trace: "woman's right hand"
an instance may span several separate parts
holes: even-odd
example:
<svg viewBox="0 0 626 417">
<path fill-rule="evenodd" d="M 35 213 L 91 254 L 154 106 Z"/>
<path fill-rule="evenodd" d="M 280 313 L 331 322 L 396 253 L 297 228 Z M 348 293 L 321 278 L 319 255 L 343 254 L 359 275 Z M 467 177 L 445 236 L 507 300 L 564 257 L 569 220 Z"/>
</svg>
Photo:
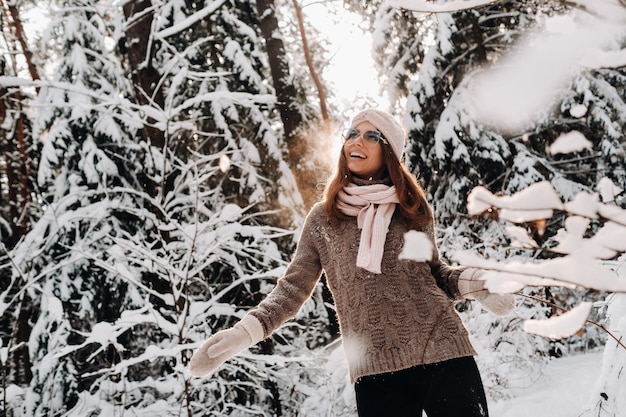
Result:
<svg viewBox="0 0 626 417">
<path fill-rule="evenodd" d="M 204 342 L 196 351 L 192 357 L 189 366 L 190 373 L 196 377 L 202 377 L 210 374 L 229 359 L 233 357 L 257 343 L 263 338 L 263 328 L 260 322 L 254 316 L 248 315 L 232 328 L 220 331 Z"/>
</svg>

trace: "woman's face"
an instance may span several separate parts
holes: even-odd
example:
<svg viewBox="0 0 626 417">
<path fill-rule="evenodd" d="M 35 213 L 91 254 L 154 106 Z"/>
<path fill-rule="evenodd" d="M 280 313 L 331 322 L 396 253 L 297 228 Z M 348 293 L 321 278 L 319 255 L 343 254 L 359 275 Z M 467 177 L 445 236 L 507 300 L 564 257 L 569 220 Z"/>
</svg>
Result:
<svg viewBox="0 0 626 417">
<path fill-rule="evenodd" d="M 381 142 L 373 143 L 360 136 L 353 140 L 349 140 L 344 143 L 343 150 L 347 163 L 349 169 L 352 175 L 365 179 L 371 179 L 378 180 L 383 178 L 385 173 L 385 166 L 383 160 L 383 146 Z M 365 121 L 356 126 L 356 130 L 361 133 L 371 130 L 378 130 L 375 126 L 369 122 Z"/>
</svg>

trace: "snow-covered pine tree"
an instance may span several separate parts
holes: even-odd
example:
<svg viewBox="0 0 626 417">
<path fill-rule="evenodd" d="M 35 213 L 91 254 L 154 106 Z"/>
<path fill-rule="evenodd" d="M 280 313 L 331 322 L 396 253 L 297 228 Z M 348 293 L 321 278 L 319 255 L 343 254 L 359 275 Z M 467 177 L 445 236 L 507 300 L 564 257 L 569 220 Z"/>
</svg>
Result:
<svg viewBox="0 0 626 417">
<path fill-rule="evenodd" d="M 592 149 L 572 155 L 568 154 L 560 158 L 575 175 L 585 175 L 587 184 L 598 184 L 592 190 L 599 195 L 599 200 L 626 209 L 625 191 L 626 187 L 626 68 L 605 68 L 599 67 L 582 73 L 574 82 L 572 90 L 566 96 L 562 103 L 561 111 L 578 121 L 576 129 L 593 144 Z M 626 357 L 626 350 L 623 343 L 619 344 L 607 337 L 604 349 L 602 370 L 595 387 L 589 398 L 589 411 L 582 415 L 592 417 L 608 417 L 619 414 L 626 409 L 624 375 L 621 371 Z M 606 299 L 603 309 L 606 314 L 606 327 L 617 339 L 622 340 L 626 331 L 626 296 L 622 294 L 610 294 Z M 604 198 L 600 183 L 608 178 L 621 190 L 617 199 L 610 196 Z M 623 254 L 612 262 L 607 262 L 623 280 L 625 273 L 626 254 Z M 593 222 L 591 228 L 595 232 L 608 223 L 607 218 L 599 218 Z M 622 49 L 626 49 L 626 39 L 617 45 Z M 626 222 L 622 221 L 621 226 L 626 226 Z M 581 165 L 588 169 L 581 169 Z"/>
<path fill-rule="evenodd" d="M 22 282 L 38 308 L 28 345 L 35 373 L 30 386 L 11 386 L 8 409 L 16 415 L 114 415 L 119 412 L 209 415 L 293 414 L 298 408 L 320 408 L 305 397 L 329 383 L 317 358 L 292 362 L 281 355 L 237 360 L 210 380 L 190 380 L 185 368 L 192 351 L 208 334 L 230 325 L 265 294 L 283 269 L 283 250 L 293 248 L 292 234 L 279 226 L 297 224 L 301 201 L 284 158 L 273 89 L 267 85 L 267 59 L 258 34 L 258 19 L 250 2 L 200 3 L 171 2 L 147 9 L 138 4 L 139 16 L 106 2 L 90 3 L 72 1 L 59 3 L 40 54 L 54 70 L 55 78 L 42 88 L 36 130 L 43 144 L 38 175 L 43 215 L 11 255 L 13 279 Z M 277 334 L 278 351 L 303 357 L 329 339 L 324 329 L 326 311 L 318 293 L 296 321 Z M 142 37 L 128 28 L 138 24 L 149 36 Z M 271 341 L 258 349 L 264 353 L 275 351 Z M 129 50 L 147 51 L 144 60 L 130 54 Z M 119 59 L 126 59 L 126 78 Z"/>
<path fill-rule="evenodd" d="M 124 296 L 128 285 L 115 274 L 107 270 L 113 258 L 107 251 L 113 237 L 121 230 L 137 230 L 142 224 L 138 218 L 130 219 L 125 216 L 127 207 L 138 208 L 137 199 L 125 190 L 134 190 L 140 182 L 133 172 L 150 168 L 144 147 L 131 145 L 138 118 L 122 97 L 127 87 L 121 79 L 119 64 L 108 55 L 107 37 L 112 33 L 106 9 L 90 3 L 62 2 L 42 42 L 49 49 L 38 50 L 40 59 L 55 68 L 55 76 L 40 91 L 34 128 L 39 144 L 38 194 L 35 200 L 41 205 L 42 215 L 21 242 L 9 253 L 13 282 L 25 288 L 22 297 L 12 298 L 3 293 L 3 301 L 9 305 L 24 299 L 32 300 L 32 317 L 17 317 L 21 325 L 30 323 L 28 346 L 31 362 L 22 365 L 33 372 L 32 381 L 11 381 L 20 384 L 21 392 L 15 385 L 7 407 L 15 415 L 60 415 L 82 406 L 81 394 L 93 391 L 98 372 L 119 360 L 118 343 L 95 330 L 99 324 L 115 321 L 127 301 Z M 60 61 L 45 61 L 46 54 L 50 57 L 59 57 Z"/>
<path fill-rule="evenodd" d="M 496 193 L 511 194 L 542 180 L 549 180 L 565 201 L 570 201 L 581 191 L 594 192 L 601 178 L 607 176 L 623 189 L 625 164 L 623 138 L 624 125 L 623 110 L 623 74 L 617 69 L 581 70 L 578 76 L 563 85 L 553 101 L 538 109 L 533 123 L 514 130 L 483 123 L 475 118 L 475 91 L 467 80 L 486 67 L 483 59 L 473 64 L 464 56 L 485 49 L 485 59 L 497 68 L 497 63 L 515 52 L 516 42 L 510 43 L 514 35 L 504 36 L 508 22 L 515 24 L 512 29 L 519 30 L 534 21 L 535 28 L 548 23 L 550 15 L 565 13 L 559 3 L 551 11 L 544 2 L 539 10 L 528 16 L 528 8 L 519 9 L 511 20 L 510 10 L 483 8 L 478 10 L 439 16 L 439 40 L 425 59 L 424 67 L 430 64 L 435 68 L 422 68 L 409 94 L 407 111 L 414 116 L 413 165 L 419 168 L 425 161 L 433 161 L 432 170 L 419 169 L 432 193 L 439 219 L 469 237 L 470 242 L 484 241 L 483 256 L 498 259 L 532 258 L 545 259 L 555 256 L 550 250 L 555 244 L 551 237 L 563 226 L 564 213 L 554 217 L 546 224 L 535 223 L 525 225 L 542 250 L 520 251 L 508 245 L 513 239 L 500 232 L 486 234 L 482 221 L 465 217 L 466 192 L 478 185 L 483 185 Z M 595 348 L 603 344 L 605 335 L 595 327 L 586 328 L 584 336 L 553 343 L 536 338 L 537 350 L 545 354 L 556 355 Z M 529 292 L 565 308 L 573 307 L 583 298 L 603 296 L 557 288 L 547 288 L 538 294 L 533 289 Z M 559 136 L 568 132 L 581 132 L 593 145 L 574 154 L 553 153 L 551 146 Z M 495 23 L 499 33 L 490 32 L 489 27 L 480 29 L 484 43 L 472 44 L 464 34 L 469 32 L 466 17 L 478 13 L 483 16 L 477 21 Z M 443 98 L 432 94 L 434 86 L 448 85 L 449 91 L 443 100 L 445 106 L 437 118 L 423 120 L 424 109 L 439 109 Z M 527 319 L 540 304 L 526 300 L 522 304 L 531 310 L 519 314 Z M 543 307 L 547 316 L 554 314 L 555 309 Z M 487 82 L 499 82 L 495 73 Z M 537 68 L 551 63 L 533 62 Z M 540 42 L 541 35 L 529 34 Z M 552 35 L 545 35 L 550 43 Z M 512 105 L 504 102 L 500 106 Z"/>
<path fill-rule="evenodd" d="M 277 96 L 296 101 L 289 106 L 302 110 L 301 120 L 306 120 L 311 110 L 298 89 L 293 97 L 282 96 L 268 83 L 270 63 L 265 45 L 268 40 L 261 37 L 261 22 L 253 3 L 239 2 L 217 4 L 170 2 L 155 11 L 154 36 L 159 39 L 151 63 L 159 71 L 164 107 L 151 107 L 151 117 L 166 120 L 165 142 L 172 153 L 183 160 L 208 158 L 217 154 L 225 170 L 219 175 L 205 176 L 203 186 L 216 195 L 205 203 L 210 209 L 217 210 L 224 204 L 246 208 L 246 224 L 267 224 L 295 227 L 302 212 L 302 202 L 285 157 L 285 148 L 276 100 Z M 201 380 L 191 380 L 194 388 L 190 394 L 194 413 L 217 413 L 232 414 L 238 408 L 242 414 L 255 413 L 260 409 L 269 409 L 276 414 L 297 407 L 302 398 L 292 393 L 295 376 L 285 377 L 268 369 L 261 371 L 254 367 L 241 373 L 234 366 L 226 366 L 213 385 Z M 187 335 L 188 339 L 199 342 L 213 332 L 229 326 L 269 291 L 280 269 L 268 271 L 271 265 L 264 261 L 244 267 L 238 255 L 227 262 L 206 264 L 201 275 L 208 292 L 201 292 L 193 299 L 202 305 L 210 301 L 201 299 L 217 293 L 210 303 L 237 306 L 226 309 L 206 309 L 193 321 L 194 330 Z M 297 325 L 287 326 L 277 340 L 295 341 L 297 349 L 318 347 L 325 339 L 323 327 L 326 313 L 319 299 L 309 303 Z M 277 242 L 289 257 L 293 248 L 293 239 L 288 235 Z M 173 170 L 164 185 L 164 193 L 170 192 L 169 184 L 176 181 L 178 169 Z M 275 250 L 256 250 L 257 256 L 268 253 L 275 263 L 281 260 Z M 273 353 L 275 344 L 271 341 L 260 346 L 262 353 Z M 291 364 L 296 375 L 301 374 L 301 364 Z M 288 344 L 278 348 L 284 353 L 294 349 Z M 298 87 L 298 76 L 288 81 Z M 233 373 L 237 375 L 238 383 L 232 384 Z M 126 42 L 131 46 L 135 41 L 127 37 Z M 195 345 L 191 345 L 186 353 L 190 354 Z M 242 243 L 248 242 L 248 238 L 239 238 Z M 272 42 L 281 34 L 275 33 Z M 269 371 L 271 378 L 263 377 Z M 231 288 L 222 292 L 221 287 Z"/>
</svg>

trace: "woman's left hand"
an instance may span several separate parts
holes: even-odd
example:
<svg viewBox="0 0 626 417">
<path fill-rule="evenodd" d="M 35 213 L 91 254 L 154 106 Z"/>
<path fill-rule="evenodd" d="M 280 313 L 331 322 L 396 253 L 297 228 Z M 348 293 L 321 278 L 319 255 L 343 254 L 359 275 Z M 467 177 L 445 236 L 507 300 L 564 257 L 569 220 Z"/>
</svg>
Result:
<svg viewBox="0 0 626 417">
<path fill-rule="evenodd" d="M 514 310 L 516 306 L 515 299 L 512 294 L 502 294 L 490 293 L 484 286 L 485 281 L 480 278 L 486 272 L 480 269 L 472 268 L 468 268 L 461 273 L 458 284 L 459 290 L 462 296 L 469 299 L 475 299 L 480 302 L 483 307 L 492 313 L 499 316 L 505 316 Z"/>
</svg>

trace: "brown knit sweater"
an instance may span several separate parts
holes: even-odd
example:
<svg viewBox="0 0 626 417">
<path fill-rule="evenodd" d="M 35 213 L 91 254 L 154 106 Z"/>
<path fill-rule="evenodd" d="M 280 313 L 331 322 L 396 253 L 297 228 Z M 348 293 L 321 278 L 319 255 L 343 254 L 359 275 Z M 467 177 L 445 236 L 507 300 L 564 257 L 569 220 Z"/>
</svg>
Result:
<svg viewBox="0 0 626 417">
<path fill-rule="evenodd" d="M 403 247 L 407 226 L 396 211 L 392 219 L 387 236 L 380 275 L 355 266 L 360 238 L 356 217 L 331 223 L 326 218 L 322 205 L 317 203 L 310 212 L 305 221 L 294 257 L 272 292 L 250 313 L 262 323 L 266 338 L 286 321 L 295 316 L 311 293 L 324 270 L 336 306 L 351 382 L 362 376 L 401 370 L 417 365 L 433 363 L 476 354 L 469 340 L 467 331 L 453 306 L 453 301 L 459 297 L 458 278 L 463 269 L 450 267 L 441 261 L 437 252 L 431 263 L 397 259 Z M 434 240 L 433 223 L 424 230 Z"/>
</svg>

